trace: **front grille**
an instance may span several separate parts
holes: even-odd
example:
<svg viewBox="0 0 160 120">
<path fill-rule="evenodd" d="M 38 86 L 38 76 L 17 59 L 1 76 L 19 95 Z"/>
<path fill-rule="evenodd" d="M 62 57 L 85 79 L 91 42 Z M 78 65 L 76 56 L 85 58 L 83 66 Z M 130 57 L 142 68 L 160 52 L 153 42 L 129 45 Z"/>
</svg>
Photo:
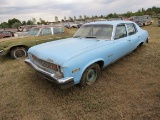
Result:
<svg viewBox="0 0 160 120">
<path fill-rule="evenodd" d="M 31 54 L 31 58 L 33 63 L 37 65 L 39 67 L 48 71 L 48 72 L 52 72 L 50 70 L 53 70 L 58 71 L 58 69 L 57 65 L 56 65 L 52 63 L 50 63 L 41 59 L 37 58 L 35 55 Z M 49 70 L 47 70 L 48 68 Z"/>
</svg>

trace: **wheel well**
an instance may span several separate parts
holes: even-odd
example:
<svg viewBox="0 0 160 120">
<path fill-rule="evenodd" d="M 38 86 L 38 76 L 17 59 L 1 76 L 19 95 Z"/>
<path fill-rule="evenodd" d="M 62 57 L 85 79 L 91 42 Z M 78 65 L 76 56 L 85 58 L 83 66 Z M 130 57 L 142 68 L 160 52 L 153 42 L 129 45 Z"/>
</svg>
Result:
<svg viewBox="0 0 160 120">
<path fill-rule="evenodd" d="M 100 69 L 102 69 L 104 65 L 104 61 L 99 61 L 95 62 L 100 66 Z"/>
<path fill-rule="evenodd" d="M 141 46 L 143 45 L 143 42 L 142 42 L 138 45 Z"/>
<path fill-rule="evenodd" d="M 30 47 L 23 45 L 17 45 L 19 46 L 14 46 L 10 48 L 9 53 L 14 49 L 18 47 L 22 47 L 26 49 L 27 51 L 29 48 Z"/>
</svg>

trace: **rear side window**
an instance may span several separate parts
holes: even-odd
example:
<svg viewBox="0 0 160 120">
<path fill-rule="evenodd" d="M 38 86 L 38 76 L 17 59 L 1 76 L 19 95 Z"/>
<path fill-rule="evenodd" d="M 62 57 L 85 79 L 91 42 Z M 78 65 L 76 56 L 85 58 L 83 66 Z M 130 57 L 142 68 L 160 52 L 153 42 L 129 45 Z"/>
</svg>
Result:
<svg viewBox="0 0 160 120">
<path fill-rule="evenodd" d="M 63 28 L 53 28 L 54 34 L 64 33 L 62 32 L 64 32 Z"/>
<path fill-rule="evenodd" d="M 43 28 L 40 33 L 40 35 L 52 35 L 51 28 Z"/>
<path fill-rule="evenodd" d="M 127 36 L 127 33 L 126 28 L 124 24 L 120 25 L 118 25 L 116 29 L 116 31 L 114 39 L 117 39 L 122 38 Z"/>
<path fill-rule="evenodd" d="M 137 31 L 135 25 L 132 23 L 128 24 L 125 25 L 127 25 L 128 33 L 129 36 L 135 34 Z"/>
</svg>

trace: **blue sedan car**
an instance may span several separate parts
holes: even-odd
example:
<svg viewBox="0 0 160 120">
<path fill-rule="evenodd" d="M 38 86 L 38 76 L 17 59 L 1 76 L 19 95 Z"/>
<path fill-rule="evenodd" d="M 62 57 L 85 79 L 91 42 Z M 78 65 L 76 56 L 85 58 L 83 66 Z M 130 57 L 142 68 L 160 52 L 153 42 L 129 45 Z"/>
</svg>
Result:
<svg viewBox="0 0 160 120">
<path fill-rule="evenodd" d="M 63 89 L 71 87 L 76 84 L 80 84 L 80 86 L 84 87 L 88 85 L 92 85 L 98 79 L 100 74 L 100 70 L 119 59 L 132 51 L 146 42 L 148 43 L 148 32 L 140 28 L 136 23 L 129 21 L 102 21 L 100 22 L 94 22 L 88 23 L 83 25 L 72 38 L 70 38 L 59 40 L 38 45 L 33 47 L 28 50 L 28 58 L 24 61 L 42 75 L 49 80 L 54 82 L 58 85 Z"/>
</svg>

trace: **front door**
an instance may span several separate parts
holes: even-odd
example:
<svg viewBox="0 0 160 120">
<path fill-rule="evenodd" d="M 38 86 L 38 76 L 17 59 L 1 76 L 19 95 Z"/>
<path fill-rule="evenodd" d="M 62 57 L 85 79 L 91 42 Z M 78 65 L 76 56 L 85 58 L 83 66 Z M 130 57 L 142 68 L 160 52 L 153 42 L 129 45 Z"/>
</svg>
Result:
<svg viewBox="0 0 160 120">
<path fill-rule="evenodd" d="M 127 35 L 127 32 L 125 24 L 119 24 L 121 25 L 117 25 L 115 32 L 114 40 L 113 53 L 113 57 L 112 55 L 113 62 L 127 54 L 131 49 L 129 46 L 130 39 Z"/>
</svg>

